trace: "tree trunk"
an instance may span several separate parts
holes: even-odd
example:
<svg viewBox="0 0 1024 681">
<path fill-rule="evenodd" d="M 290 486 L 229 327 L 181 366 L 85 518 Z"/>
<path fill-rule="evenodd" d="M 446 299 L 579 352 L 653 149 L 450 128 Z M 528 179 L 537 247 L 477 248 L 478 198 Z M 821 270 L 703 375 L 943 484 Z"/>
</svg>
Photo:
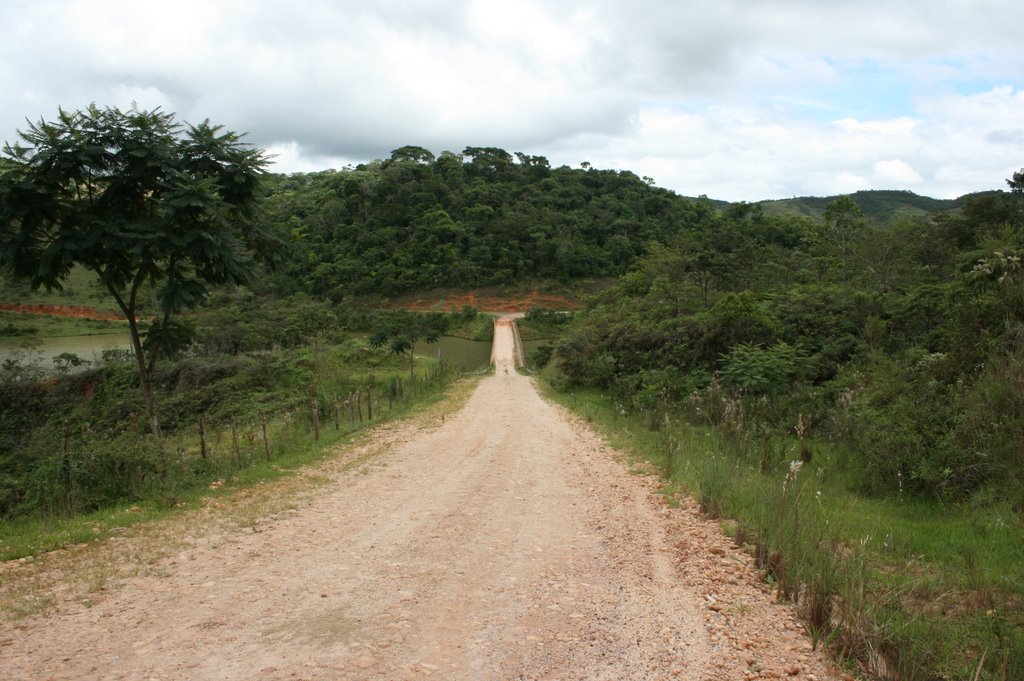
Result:
<svg viewBox="0 0 1024 681">
<path fill-rule="evenodd" d="M 148 411 L 148 419 L 151 433 L 157 438 L 161 438 L 161 433 L 158 414 L 153 390 L 151 374 L 142 346 L 138 325 L 133 311 L 126 311 L 126 316 L 129 324 L 132 346 L 135 354 L 139 372 L 141 389 L 143 394 L 143 398 Z"/>
<path fill-rule="evenodd" d="M 151 433 L 157 438 L 161 438 L 161 433 L 155 399 L 152 386 L 151 373 L 154 362 L 147 363 L 142 346 L 138 323 L 135 312 L 136 308 L 137 293 L 145 277 L 145 272 L 140 270 L 134 278 L 130 293 L 127 300 L 122 295 L 117 288 L 105 277 L 102 269 L 97 267 L 96 272 L 100 277 L 124 314 L 129 326 L 131 341 L 139 371 L 141 387 L 144 401 L 148 411 L 148 416 Z"/>
</svg>

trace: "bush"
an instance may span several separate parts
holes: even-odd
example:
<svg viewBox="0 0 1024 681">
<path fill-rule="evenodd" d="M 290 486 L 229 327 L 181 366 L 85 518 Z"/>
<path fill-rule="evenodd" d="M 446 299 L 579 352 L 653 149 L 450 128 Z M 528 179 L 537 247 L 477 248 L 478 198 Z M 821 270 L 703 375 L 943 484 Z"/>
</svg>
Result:
<svg viewBox="0 0 1024 681">
<path fill-rule="evenodd" d="M 764 348 L 747 344 L 736 345 L 724 358 L 720 371 L 721 384 L 730 390 L 756 395 L 776 395 L 788 392 L 793 383 L 809 374 L 809 363 L 796 348 L 786 343 L 780 343 Z"/>
<path fill-rule="evenodd" d="M 538 369 L 543 369 L 548 365 L 552 357 L 554 350 L 554 345 L 547 343 L 536 348 L 531 354 L 529 359 L 532 366 Z"/>
<path fill-rule="evenodd" d="M 953 436 L 953 443 L 959 450 L 971 453 L 975 466 L 973 473 L 980 483 L 999 481 L 1002 496 L 1018 510 L 1024 510 L 1024 394 L 1024 352 L 1019 350 L 1009 356 L 993 359 L 962 397 L 962 416 L 957 420 Z"/>
<path fill-rule="evenodd" d="M 863 393 L 854 400 L 850 410 L 853 445 L 859 456 L 855 464 L 861 471 L 861 488 L 865 493 L 898 495 L 921 494 L 952 500 L 963 499 L 980 486 L 986 477 L 983 464 L 975 452 L 957 446 L 952 436 L 958 420 L 960 396 L 956 386 L 947 385 L 931 375 L 930 366 L 942 360 L 934 355 L 927 355 L 913 367 L 878 357 L 866 377 L 867 385 Z"/>
<path fill-rule="evenodd" d="M 525 315 L 525 319 L 530 322 L 542 325 L 561 325 L 566 324 L 572 320 L 572 314 L 542 307 L 536 306 L 529 309 Z"/>
</svg>

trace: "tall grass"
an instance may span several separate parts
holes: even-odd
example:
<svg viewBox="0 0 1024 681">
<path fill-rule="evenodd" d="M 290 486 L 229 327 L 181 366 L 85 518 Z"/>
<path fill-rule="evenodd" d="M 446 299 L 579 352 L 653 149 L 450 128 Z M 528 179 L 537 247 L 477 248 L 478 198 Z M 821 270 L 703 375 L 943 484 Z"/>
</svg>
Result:
<svg viewBox="0 0 1024 681">
<path fill-rule="evenodd" d="M 875 678 L 913 681 L 939 679 L 975 679 L 993 681 L 1024 679 L 1024 522 L 1008 503 L 980 507 L 947 505 L 915 499 L 861 497 L 851 491 L 838 464 L 850 455 L 827 442 L 810 441 L 800 423 L 794 423 L 793 437 L 781 437 L 759 427 L 743 403 L 725 401 L 705 426 L 695 427 L 669 415 L 629 414 L 602 394 L 586 391 L 551 394 L 597 424 L 615 444 L 652 461 L 669 483 L 669 492 L 693 495 L 707 516 L 733 519 L 734 540 L 753 554 L 762 578 L 775 586 L 780 598 L 790 601 L 807 624 L 816 645 L 825 645 L 837 658 Z"/>
<path fill-rule="evenodd" d="M 325 347 L 296 350 L 282 374 L 269 367 L 280 358 L 228 366 L 215 363 L 206 368 L 180 364 L 170 367 L 164 378 L 182 386 L 180 392 L 164 396 L 166 437 L 160 441 L 145 433 L 145 421 L 122 411 L 134 395 L 129 371 L 114 371 L 86 402 L 71 388 L 68 400 L 55 402 L 69 408 L 68 413 L 45 416 L 52 403 L 27 401 L 21 408 L 42 418 L 25 440 L 6 443 L 0 475 L 0 504 L 5 516 L 0 526 L 0 559 L 16 558 L 80 539 L 81 532 L 60 530 L 61 525 L 76 525 L 75 518 L 105 513 L 123 506 L 152 508 L 154 512 L 193 502 L 199 495 L 255 477 L 272 477 L 321 455 L 325 447 L 355 432 L 439 398 L 445 385 L 461 373 L 446 365 L 423 357 L 413 382 L 407 368 L 388 358 L 368 355 L 376 366 L 355 362 L 350 349 Z M 265 373 L 275 392 L 269 392 L 257 378 Z M 69 377 L 68 382 L 87 382 L 89 377 Z M 318 430 L 313 419 L 314 403 L 320 418 Z M 196 379 L 197 370 L 217 374 Z M 348 401 L 358 395 L 359 407 Z"/>
</svg>

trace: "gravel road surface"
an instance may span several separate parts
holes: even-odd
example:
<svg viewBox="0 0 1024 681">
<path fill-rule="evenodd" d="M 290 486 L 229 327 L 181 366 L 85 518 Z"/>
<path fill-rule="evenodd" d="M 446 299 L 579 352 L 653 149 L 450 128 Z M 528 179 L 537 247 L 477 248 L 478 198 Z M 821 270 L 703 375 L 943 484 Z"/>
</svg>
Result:
<svg viewBox="0 0 1024 681">
<path fill-rule="evenodd" d="M 380 428 L 358 453 L 339 451 L 338 460 L 360 456 L 358 466 L 326 463 L 315 473 L 330 479 L 289 507 L 272 509 L 246 526 L 203 521 L 198 511 L 175 549 L 140 572 L 113 580 L 88 599 L 65 599 L 51 612 L 0 624 L 0 677 L 7 679 L 325 679 L 578 680 L 839 678 L 815 651 L 793 616 L 754 575 L 748 555 L 733 546 L 714 523 L 700 518 L 689 501 L 671 509 L 662 501 L 654 477 L 638 474 L 581 421 L 540 398 L 532 380 L 515 372 L 510 320 L 499 320 L 495 342 L 496 373 L 481 380 L 463 407 L 443 420 L 437 413 Z M 25 579 L 23 564 L 0 571 L 0 579 Z M 131 537 L 105 550 L 131 552 Z M 18 590 L 0 591 L 12 599 Z"/>
</svg>

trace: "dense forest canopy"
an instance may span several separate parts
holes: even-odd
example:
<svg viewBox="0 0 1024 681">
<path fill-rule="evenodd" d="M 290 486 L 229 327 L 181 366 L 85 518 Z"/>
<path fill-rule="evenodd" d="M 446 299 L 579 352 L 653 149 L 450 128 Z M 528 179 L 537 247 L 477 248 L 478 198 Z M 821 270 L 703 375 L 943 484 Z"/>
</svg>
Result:
<svg viewBox="0 0 1024 681">
<path fill-rule="evenodd" d="M 833 199 L 811 198 L 736 204 L 678 196 L 629 171 L 598 170 L 585 163 L 579 168 L 551 167 L 547 158 L 490 147 L 466 147 L 461 153 L 443 152 L 438 155 L 416 145 L 395 149 L 389 158 L 338 170 L 267 177 L 266 219 L 271 227 L 295 238 L 289 266 L 269 285 L 278 292 L 306 292 L 338 301 L 350 295 L 374 294 L 387 296 L 440 287 L 472 287 L 508 284 L 526 279 L 570 280 L 623 275 L 654 244 L 674 244 L 689 251 L 687 266 L 699 270 L 708 291 L 731 277 L 736 286 L 752 275 L 738 260 L 764 261 L 761 248 L 780 256 L 823 235 L 815 234 L 836 215 L 826 210 Z M 1005 192 L 992 192 L 943 201 L 899 191 L 853 193 L 844 209 L 857 208 L 865 222 L 877 225 L 917 217 L 932 226 L 932 216 L 964 211 L 985 224 L 1004 222 L 1009 198 Z M 793 277 L 792 263 L 768 258 L 778 276 Z M 842 240 L 846 224 L 829 237 Z"/>
<path fill-rule="evenodd" d="M 685 200 L 627 171 L 552 168 L 546 158 L 489 147 L 468 147 L 460 154 L 444 152 L 437 156 L 420 147 L 406 146 L 394 151 L 390 158 L 346 169 L 269 178 L 268 221 L 297 238 L 296 255 L 276 285 L 288 290 L 302 289 L 337 300 L 349 294 L 390 294 L 447 286 L 485 286 L 539 278 L 566 280 L 623 274 L 651 242 L 664 242 L 683 227 L 707 221 L 714 212 L 710 203 Z"/>
<path fill-rule="evenodd" d="M 1024 445 L 1020 426 L 1024 421 L 1024 278 L 1020 257 L 1024 249 L 1024 186 L 1019 172 L 1009 182 L 1011 191 L 966 196 L 959 211 L 926 216 L 898 216 L 881 225 L 868 219 L 852 196 L 839 197 L 825 205 L 820 219 L 766 215 L 759 206 L 736 204 L 654 246 L 578 320 L 556 354 L 567 383 L 610 390 L 630 408 L 653 415 L 681 412 L 695 423 L 716 425 L 741 413 L 746 427 L 784 434 L 800 423 L 848 448 L 852 481 L 862 491 L 881 494 L 915 493 L 960 501 L 983 489 L 1024 509 Z"/>
</svg>

